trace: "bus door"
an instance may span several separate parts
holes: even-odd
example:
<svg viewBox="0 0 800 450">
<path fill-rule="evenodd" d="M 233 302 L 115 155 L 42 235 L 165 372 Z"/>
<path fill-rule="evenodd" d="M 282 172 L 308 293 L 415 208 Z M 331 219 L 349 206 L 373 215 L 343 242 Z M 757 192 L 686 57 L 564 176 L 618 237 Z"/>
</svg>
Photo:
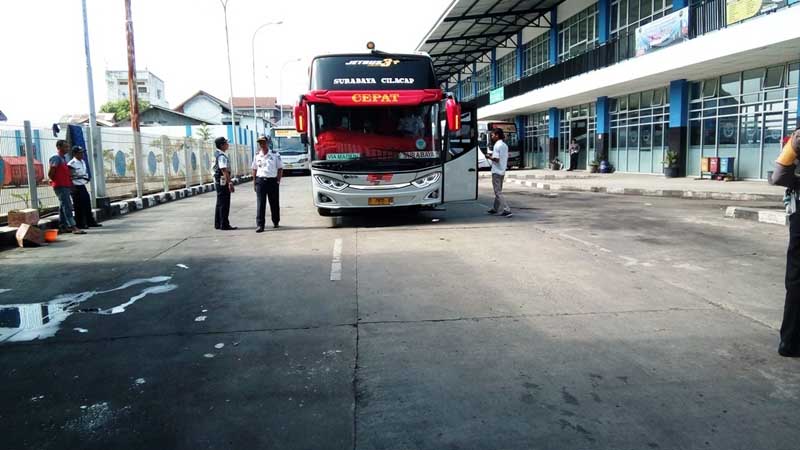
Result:
<svg viewBox="0 0 800 450">
<path fill-rule="evenodd" d="M 478 195 L 478 154 L 477 109 L 473 103 L 461 103 L 462 115 L 461 131 L 449 132 L 445 124 L 442 129 L 444 145 L 443 192 L 443 202 L 476 200 Z"/>
</svg>

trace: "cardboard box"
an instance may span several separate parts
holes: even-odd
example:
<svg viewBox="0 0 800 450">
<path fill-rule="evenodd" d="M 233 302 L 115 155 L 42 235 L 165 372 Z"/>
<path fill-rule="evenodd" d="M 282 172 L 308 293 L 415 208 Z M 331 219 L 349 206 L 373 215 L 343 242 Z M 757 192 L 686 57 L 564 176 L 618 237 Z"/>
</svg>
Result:
<svg viewBox="0 0 800 450">
<path fill-rule="evenodd" d="M 26 224 L 34 226 L 38 225 L 40 219 L 39 215 L 38 210 L 34 209 L 25 209 L 21 210 L 14 210 L 8 212 L 8 226 L 13 227 L 19 227 L 23 224 Z"/>
<path fill-rule="evenodd" d="M 24 243 L 27 242 L 36 246 L 44 245 L 44 234 L 42 230 L 35 226 L 27 224 L 22 224 L 17 231 L 16 237 L 19 247 L 24 247 Z"/>
</svg>

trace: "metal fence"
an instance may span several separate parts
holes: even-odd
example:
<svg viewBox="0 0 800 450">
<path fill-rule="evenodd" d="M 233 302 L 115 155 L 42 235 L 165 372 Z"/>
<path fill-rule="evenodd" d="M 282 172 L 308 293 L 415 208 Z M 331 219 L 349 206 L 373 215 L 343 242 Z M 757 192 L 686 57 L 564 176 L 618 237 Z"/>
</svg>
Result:
<svg viewBox="0 0 800 450">
<path fill-rule="evenodd" d="M 213 182 L 214 144 L 190 137 L 182 138 L 141 133 L 141 153 L 139 165 L 134 162 L 134 135 L 130 129 L 99 128 L 99 150 L 103 166 L 101 170 L 91 167 L 94 176 L 102 172 L 106 191 L 96 193 L 114 200 L 136 197 L 138 192 L 137 183 L 141 182 L 143 195 L 171 190 Z M 51 128 L 33 127 L 32 132 L 32 146 L 36 178 L 35 186 L 39 204 L 35 206 L 31 199 L 33 193 L 27 176 L 25 131 L 23 125 L 3 124 L 0 128 L 0 224 L 5 222 L 8 211 L 36 206 L 44 213 L 57 209 L 58 200 L 49 184 L 47 173 L 50 158 L 57 154 L 55 144 L 58 139 L 67 139 L 66 127 L 56 135 Z M 249 173 L 252 160 L 251 147 L 243 145 L 231 146 L 228 152 L 233 177 L 240 177 Z M 84 136 L 88 142 L 88 130 L 84 128 Z"/>
</svg>

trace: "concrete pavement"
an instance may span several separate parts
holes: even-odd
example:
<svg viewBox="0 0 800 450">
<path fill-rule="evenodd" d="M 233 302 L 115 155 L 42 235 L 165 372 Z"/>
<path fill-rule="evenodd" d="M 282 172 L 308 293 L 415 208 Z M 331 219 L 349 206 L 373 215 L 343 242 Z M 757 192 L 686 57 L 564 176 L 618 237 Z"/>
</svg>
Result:
<svg viewBox="0 0 800 450">
<path fill-rule="evenodd" d="M 308 177 L 288 178 L 283 187 L 283 229 L 255 235 L 253 192 L 244 184 L 235 193 L 231 221 L 242 229 L 223 233 L 212 229 L 213 196 L 195 197 L 107 222 L 105 227 L 86 236 L 68 236 L 57 245 L 39 249 L 16 249 L 0 253 L 0 304 L 61 305 L 68 313 L 52 338 L 0 344 L 0 429 L 6 449 L 56 448 L 529 449 L 794 449 L 799 436 L 795 411 L 800 404 L 798 361 L 777 357 L 777 332 L 782 306 L 782 275 L 786 238 L 784 228 L 723 219 L 724 202 L 532 191 L 510 186 L 507 193 L 515 214 L 511 220 L 485 215 L 490 186 L 482 181 L 480 200 L 410 217 L 374 215 L 333 220 L 318 217 L 310 204 Z M 330 281 L 337 239 L 341 244 L 341 280 Z M 13 317 L 0 308 L 0 325 L 7 326 Z M 145 292 L 118 314 L 99 314 L 127 304 Z M 169 277 L 124 287 L 128 281 Z M 71 303 L 58 303 L 71 293 Z"/>
</svg>

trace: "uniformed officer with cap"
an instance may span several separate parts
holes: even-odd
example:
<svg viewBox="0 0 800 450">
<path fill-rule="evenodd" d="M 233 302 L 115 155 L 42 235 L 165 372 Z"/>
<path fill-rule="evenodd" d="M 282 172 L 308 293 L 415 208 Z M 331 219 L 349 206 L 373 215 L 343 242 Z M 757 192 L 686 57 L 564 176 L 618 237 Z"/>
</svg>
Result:
<svg viewBox="0 0 800 450">
<path fill-rule="evenodd" d="M 214 177 L 217 196 L 215 215 L 215 229 L 222 230 L 234 230 L 238 228 L 230 225 L 229 218 L 231 195 L 235 190 L 231 177 L 229 160 L 226 152 L 229 147 L 228 140 L 224 137 L 218 137 L 215 141 L 215 145 L 217 149 L 215 153 L 214 172 Z"/>
<path fill-rule="evenodd" d="M 257 197 L 257 215 L 256 220 L 257 228 L 256 233 L 264 232 L 266 202 L 269 201 L 271 216 L 274 227 L 278 229 L 280 218 L 279 193 L 279 187 L 283 173 L 283 164 L 279 153 L 270 148 L 270 139 L 262 135 L 257 140 L 260 150 L 256 155 L 253 161 L 252 166 L 254 181 L 254 187 Z"/>
<path fill-rule="evenodd" d="M 77 228 L 84 229 L 91 227 L 102 227 L 102 224 L 97 223 L 93 216 L 90 196 L 87 190 L 87 186 L 91 180 L 85 160 L 85 153 L 83 148 L 77 145 L 72 147 L 72 159 L 66 164 L 68 165 L 73 186 L 71 194 L 74 207 L 75 219 Z"/>
</svg>

